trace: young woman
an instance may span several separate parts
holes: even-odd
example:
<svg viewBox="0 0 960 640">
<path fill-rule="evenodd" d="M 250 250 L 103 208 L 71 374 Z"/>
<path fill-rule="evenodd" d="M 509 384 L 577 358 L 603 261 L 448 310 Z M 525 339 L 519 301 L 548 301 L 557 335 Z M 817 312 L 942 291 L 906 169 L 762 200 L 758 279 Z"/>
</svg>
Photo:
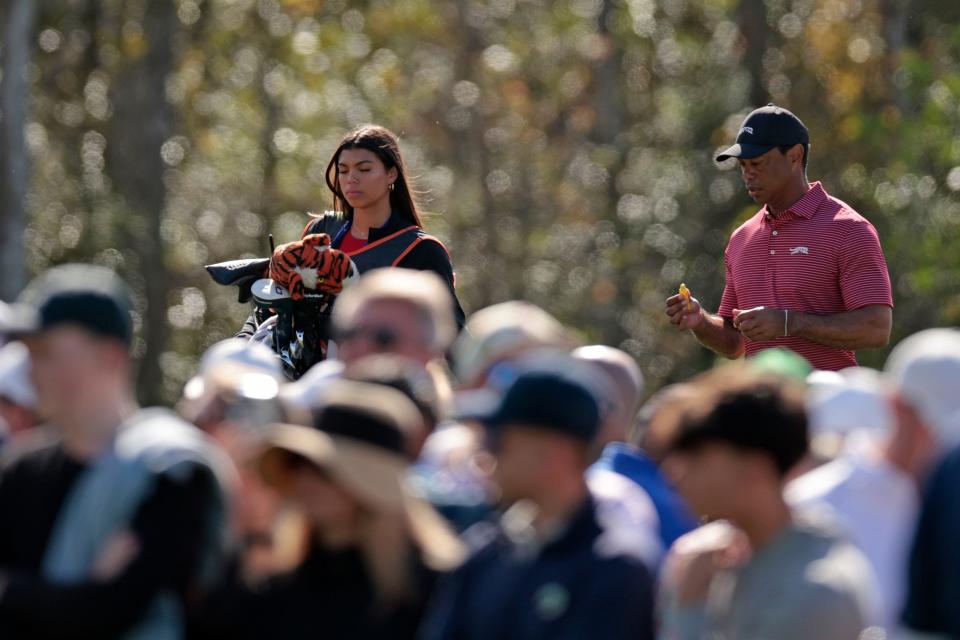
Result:
<svg viewBox="0 0 960 640">
<path fill-rule="evenodd" d="M 408 438 L 415 432 L 420 416 L 414 404 L 398 390 L 379 385 L 342 380 L 330 386 L 328 403 L 312 417 L 312 426 L 288 424 L 272 425 L 259 466 L 264 479 L 302 512 L 308 531 L 305 557 L 296 569 L 255 585 L 243 585 L 234 580 L 196 610 L 191 638 L 328 638 L 332 640 L 413 640 L 438 576 L 459 566 L 467 550 L 436 511 L 406 490 Z"/>
<path fill-rule="evenodd" d="M 456 301 L 454 272 L 449 253 L 440 241 L 426 233 L 409 184 L 397 137 L 391 131 L 379 126 L 365 125 L 346 135 L 334 153 L 327 167 L 326 182 L 333 194 L 333 210 L 316 216 L 308 224 L 302 234 L 327 233 L 333 240 L 332 247 L 348 254 L 362 273 L 377 268 L 392 266 L 437 272 L 447 284 Z M 457 300 L 456 307 L 458 325 L 463 326 L 463 312 Z"/>
</svg>

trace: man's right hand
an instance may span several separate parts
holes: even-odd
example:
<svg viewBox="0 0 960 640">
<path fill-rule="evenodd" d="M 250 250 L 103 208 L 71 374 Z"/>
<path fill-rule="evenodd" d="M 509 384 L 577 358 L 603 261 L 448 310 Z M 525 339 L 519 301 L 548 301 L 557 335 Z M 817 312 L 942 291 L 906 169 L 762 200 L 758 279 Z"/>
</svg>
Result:
<svg viewBox="0 0 960 640">
<path fill-rule="evenodd" d="M 700 326 L 704 321 L 702 308 L 698 300 L 693 297 L 687 298 L 677 293 L 666 300 L 666 313 L 670 319 L 670 322 L 675 325 L 681 331 L 692 330 Z"/>
</svg>

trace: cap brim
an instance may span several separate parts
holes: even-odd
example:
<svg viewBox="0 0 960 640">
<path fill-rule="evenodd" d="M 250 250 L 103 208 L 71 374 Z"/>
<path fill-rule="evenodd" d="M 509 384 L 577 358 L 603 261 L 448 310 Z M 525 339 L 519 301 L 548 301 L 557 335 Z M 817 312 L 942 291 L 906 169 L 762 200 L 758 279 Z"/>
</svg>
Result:
<svg viewBox="0 0 960 640">
<path fill-rule="evenodd" d="M 40 317 L 38 312 L 32 307 L 22 304 L 8 304 L 0 302 L 0 334 L 11 335 L 15 336 L 32 334 L 38 332 L 41 327 Z"/>
<path fill-rule="evenodd" d="M 452 418 L 457 421 L 468 421 L 479 422 L 489 426 L 497 423 L 497 417 L 502 395 L 492 390 L 484 388 L 480 389 L 458 392 L 454 398 L 454 405 L 452 413 Z"/>
<path fill-rule="evenodd" d="M 731 158 L 746 159 L 750 159 L 758 157 L 766 153 L 775 147 L 774 145 L 767 145 L 745 144 L 738 143 L 731 146 L 721 153 L 716 156 L 716 162 L 722 162 Z"/>
</svg>

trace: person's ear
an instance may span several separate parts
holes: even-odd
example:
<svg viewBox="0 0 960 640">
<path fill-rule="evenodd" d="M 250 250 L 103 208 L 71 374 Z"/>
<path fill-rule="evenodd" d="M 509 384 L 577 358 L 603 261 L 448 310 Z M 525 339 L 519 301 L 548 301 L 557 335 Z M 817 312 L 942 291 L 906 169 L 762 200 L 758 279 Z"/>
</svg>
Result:
<svg viewBox="0 0 960 640">
<path fill-rule="evenodd" d="M 796 164 L 796 166 L 802 170 L 803 156 L 803 146 L 800 144 L 795 144 L 788 152 L 788 154 L 791 164 Z"/>
<path fill-rule="evenodd" d="M 392 167 L 387 170 L 386 174 L 388 181 L 388 183 L 393 184 L 396 182 L 399 177 L 399 172 L 397 167 Z"/>
</svg>

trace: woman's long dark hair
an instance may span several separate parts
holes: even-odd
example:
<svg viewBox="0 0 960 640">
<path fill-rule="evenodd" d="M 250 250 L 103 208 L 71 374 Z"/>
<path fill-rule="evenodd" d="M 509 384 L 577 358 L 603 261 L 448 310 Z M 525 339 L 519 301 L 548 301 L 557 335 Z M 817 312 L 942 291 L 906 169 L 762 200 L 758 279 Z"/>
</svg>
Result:
<svg viewBox="0 0 960 640">
<path fill-rule="evenodd" d="M 389 196 L 392 212 L 411 224 L 422 227 L 422 222 L 411 190 L 407 181 L 406 170 L 400 153 L 398 137 L 383 126 L 364 125 L 346 135 L 338 146 L 326 170 L 326 183 L 334 195 L 334 210 L 345 214 L 348 219 L 353 220 L 354 210 L 342 193 L 338 165 L 341 153 L 344 149 L 365 149 L 374 153 L 383 163 L 386 169 L 396 168 L 397 176 L 393 190 L 389 192 Z"/>
</svg>

